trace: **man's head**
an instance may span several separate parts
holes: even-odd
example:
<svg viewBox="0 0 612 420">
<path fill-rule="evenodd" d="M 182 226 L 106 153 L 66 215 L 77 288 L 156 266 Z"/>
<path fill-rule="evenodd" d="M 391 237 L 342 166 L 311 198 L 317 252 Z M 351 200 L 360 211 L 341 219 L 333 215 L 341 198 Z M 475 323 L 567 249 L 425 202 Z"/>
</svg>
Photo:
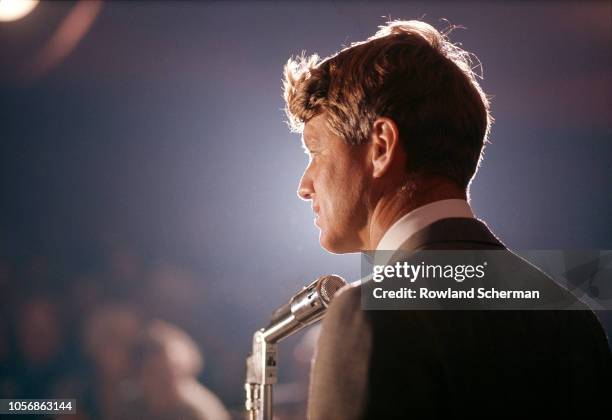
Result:
<svg viewBox="0 0 612 420">
<path fill-rule="evenodd" d="M 377 211 L 401 190 L 407 189 L 418 195 L 419 191 L 432 185 L 451 185 L 465 193 L 476 171 L 491 122 L 488 101 L 475 79 L 468 53 L 450 43 L 447 38 L 429 25 L 418 21 L 396 21 L 388 24 L 366 41 L 355 44 L 324 60 L 315 55 L 290 59 L 285 69 L 285 91 L 286 109 L 291 129 L 302 133 L 305 147 L 313 153 L 297 192 L 303 199 L 312 200 L 321 232 L 321 245 L 332 252 L 348 252 L 366 249 L 374 244 L 367 240 Z"/>
</svg>

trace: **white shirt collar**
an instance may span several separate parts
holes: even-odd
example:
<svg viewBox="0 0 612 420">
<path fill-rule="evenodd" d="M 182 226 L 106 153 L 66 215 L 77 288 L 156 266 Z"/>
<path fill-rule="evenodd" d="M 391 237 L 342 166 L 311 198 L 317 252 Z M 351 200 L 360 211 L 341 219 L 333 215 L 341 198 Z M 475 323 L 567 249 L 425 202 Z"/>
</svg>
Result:
<svg viewBox="0 0 612 420">
<path fill-rule="evenodd" d="M 398 249 L 410 236 L 429 225 L 439 220 L 447 218 L 475 218 L 471 208 L 467 201 L 462 199 L 447 199 L 433 202 L 415 209 L 406 214 L 399 219 L 388 229 L 379 242 L 376 251 L 393 251 Z M 382 265 L 387 264 L 391 256 L 389 252 L 376 252 L 374 256 L 374 260 L 373 264 Z M 357 287 L 373 277 L 370 275 L 349 284 L 352 287 Z"/>
<path fill-rule="evenodd" d="M 468 201 L 461 199 L 447 199 L 433 202 L 415 209 L 406 214 L 396 221 L 386 232 L 378 244 L 376 250 L 397 250 L 410 236 L 429 225 L 439 220 L 447 218 L 475 218 Z"/>
</svg>

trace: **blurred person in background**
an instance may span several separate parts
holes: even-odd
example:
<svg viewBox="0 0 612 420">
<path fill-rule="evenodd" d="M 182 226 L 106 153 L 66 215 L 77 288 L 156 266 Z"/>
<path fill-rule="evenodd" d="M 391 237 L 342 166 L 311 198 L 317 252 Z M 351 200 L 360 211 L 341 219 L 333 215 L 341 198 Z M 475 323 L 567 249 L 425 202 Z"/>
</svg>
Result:
<svg viewBox="0 0 612 420">
<path fill-rule="evenodd" d="M 150 323 L 140 336 L 134 353 L 140 393 L 139 397 L 126 406 L 121 419 L 140 419 L 163 420 L 179 419 L 184 420 L 223 420 L 231 418 L 221 402 L 213 393 L 198 382 L 196 378 L 203 367 L 203 357 L 194 341 L 181 329 L 163 321 L 157 320 Z"/>
<path fill-rule="evenodd" d="M 208 366 L 223 366 L 223 369 L 209 369 L 197 378 L 213 388 L 226 403 L 232 404 L 232 399 L 242 387 L 242 379 L 244 372 L 242 347 L 235 330 L 227 325 L 240 325 L 243 320 L 236 316 L 241 310 L 231 310 L 227 301 L 218 298 L 214 284 L 216 280 L 204 277 L 185 265 L 180 265 L 173 261 L 157 259 L 145 266 L 144 285 L 139 296 L 144 312 L 149 319 L 161 319 L 179 327 L 188 332 L 190 337 L 202 348 L 206 350 L 206 358 Z M 212 313 L 224 313 L 225 323 L 219 323 L 217 319 L 209 315 Z"/>
<path fill-rule="evenodd" d="M 67 372 L 70 366 L 67 359 L 64 325 L 64 321 L 58 304 L 53 297 L 42 294 L 24 297 L 16 312 L 17 317 L 15 327 L 17 350 L 15 365 L 10 367 L 13 371 L 14 388 L 12 397 L 21 398 L 42 398 L 50 395 L 54 381 L 59 377 Z"/>
<path fill-rule="evenodd" d="M 131 399 L 135 388 L 132 380 L 134 371 L 131 355 L 138 336 L 142 327 L 142 319 L 137 309 L 127 304 L 107 304 L 95 309 L 85 324 L 83 334 L 84 350 L 94 364 L 94 387 L 91 393 L 91 401 L 86 402 L 87 409 L 92 413 L 93 418 L 99 418 L 107 420 L 114 420 L 119 419 L 120 408 L 126 401 Z"/>
</svg>

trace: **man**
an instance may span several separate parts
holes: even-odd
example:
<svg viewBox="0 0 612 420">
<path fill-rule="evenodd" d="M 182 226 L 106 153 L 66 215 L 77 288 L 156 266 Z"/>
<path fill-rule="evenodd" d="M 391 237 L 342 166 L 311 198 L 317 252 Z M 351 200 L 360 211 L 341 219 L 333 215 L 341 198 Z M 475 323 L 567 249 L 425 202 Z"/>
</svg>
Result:
<svg viewBox="0 0 612 420">
<path fill-rule="evenodd" d="M 365 42 L 357 43 L 322 61 L 316 56 L 290 59 L 285 69 L 285 97 L 291 129 L 301 132 L 310 161 L 299 185 L 299 197 L 311 201 L 322 247 L 335 254 L 373 250 L 505 250 L 504 246 L 472 212 L 467 200 L 469 184 L 477 169 L 490 128 L 489 104 L 471 69 L 470 56 L 429 25 L 418 21 L 391 21 Z M 308 412 L 311 419 L 367 419 L 474 417 L 575 417 L 600 410 L 610 382 L 611 361 L 605 334 L 591 311 L 454 311 L 364 311 L 361 307 L 361 287 L 351 287 L 337 295 L 324 320 L 312 371 Z M 514 255 L 512 261 L 517 279 L 527 275 L 547 283 L 552 281 Z"/>
</svg>

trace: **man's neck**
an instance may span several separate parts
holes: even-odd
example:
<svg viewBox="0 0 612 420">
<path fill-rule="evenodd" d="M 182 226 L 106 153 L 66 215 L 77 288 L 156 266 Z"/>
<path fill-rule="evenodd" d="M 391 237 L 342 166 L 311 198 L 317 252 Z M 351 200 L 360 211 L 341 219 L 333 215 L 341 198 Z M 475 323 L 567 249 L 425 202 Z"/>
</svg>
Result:
<svg viewBox="0 0 612 420">
<path fill-rule="evenodd" d="M 395 190 L 394 193 L 381 197 L 373 211 L 370 219 L 369 228 L 368 241 L 366 250 L 371 250 L 375 249 L 387 230 L 400 218 L 410 212 L 420 207 L 436 201 L 450 199 L 461 199 L 466 200 L 466 193 L 456 185 L 444 179 L 429 180 L 423 187 L 423 184 L 417 189 L 412 190 L 408 187 L 401 187 Z"/>
</svg>

